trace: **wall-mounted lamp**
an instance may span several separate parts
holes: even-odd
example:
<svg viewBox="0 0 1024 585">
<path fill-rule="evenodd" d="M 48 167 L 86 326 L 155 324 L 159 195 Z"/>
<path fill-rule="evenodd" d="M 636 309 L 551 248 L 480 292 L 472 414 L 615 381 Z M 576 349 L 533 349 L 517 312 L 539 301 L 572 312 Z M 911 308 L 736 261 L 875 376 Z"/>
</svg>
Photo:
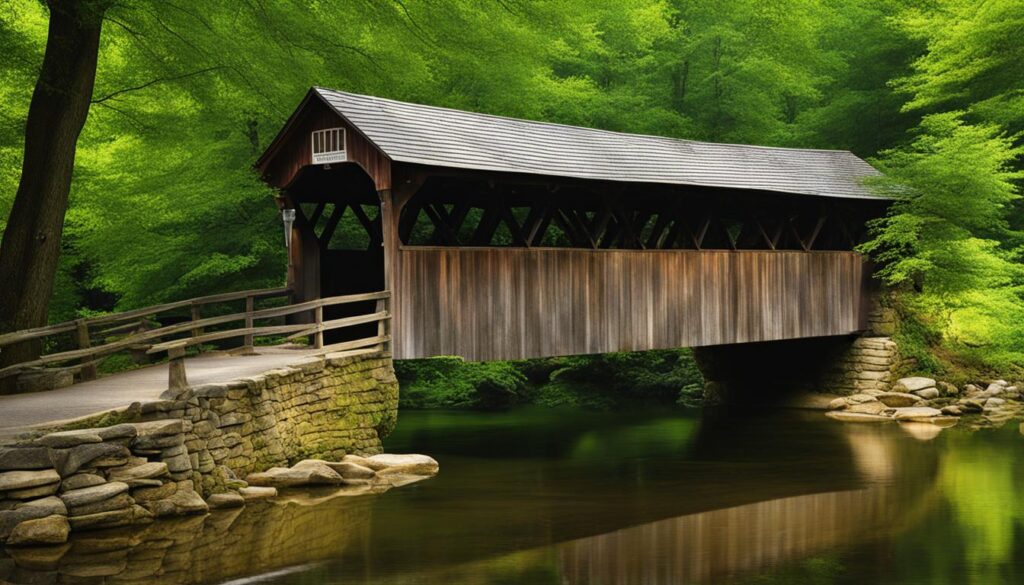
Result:
<svg viewBox="0 0 1024 585">
<path fill-rule="evenodd" d="M 292 208 L 283 208 L 281 211 L 281 216 L 284 227 L 286 247 L 290 250 L 292 235 L 292 229 L 296 216 L 296 210 Z"/>
</svg>

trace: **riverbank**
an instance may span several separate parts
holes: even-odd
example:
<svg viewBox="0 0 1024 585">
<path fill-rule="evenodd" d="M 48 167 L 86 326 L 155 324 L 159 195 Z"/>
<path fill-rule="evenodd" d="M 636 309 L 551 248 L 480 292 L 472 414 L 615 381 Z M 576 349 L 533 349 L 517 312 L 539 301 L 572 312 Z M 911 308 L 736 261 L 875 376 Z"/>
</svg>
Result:
<svg viewBox="0 0 1024 585">
<path fill-rule="evenodd" d="M 926 441 L 908 432 L 906 425 L 840 425 L 826 419 L 820 411 L 710 408 L 601 412 L 536 407 L 486 412 L 432 410 L 401 412 L 396 430 L 383 442 L 386 452 L 429 452 L 444 468 L 434 479 L 384 493 L 350 497 L 333 496 L 335 489 L 297 488 L 241 508 L 75 535 L 63 546 L 10 548 L 0 554 L 0 580 L 19 584 L 100 581 L 145 585 L 195 585 L 241 579 L 287 585 L 310 583 L 450 583 L 558 585 L 643 580 L 654 565 L 672 582 L 742 585 L 773 583 L 883 583 L 897 585 L 939 582 L 1008 584 L 1024 577 L 1021 556 L 1020 472 L 1024 456 L 1016 428 L 972 433 L 955 426 Z"/>
</svg>

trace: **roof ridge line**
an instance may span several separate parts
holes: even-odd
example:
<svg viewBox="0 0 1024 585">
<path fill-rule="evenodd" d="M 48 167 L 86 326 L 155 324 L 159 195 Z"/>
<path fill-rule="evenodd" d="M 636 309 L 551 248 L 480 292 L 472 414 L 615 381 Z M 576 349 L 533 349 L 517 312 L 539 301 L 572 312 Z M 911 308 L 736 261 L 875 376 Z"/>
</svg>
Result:
<svg viewBox="0 0 1024 585">
<path fill-rule="evenodd" d="M 350 92 L 315 85 L 311 87 L 318 92 L 327 92 L 411 106 L 440 110 L 462 114 L 467 114 L 529 124 L 553 126 L 617 135 L 660 139 L 677 143 L 687 143 L 747 149 L 766 149 L 786 151 L 815 152 L 842 154 L 848 154 L 860 160 L 865 160 L 846 149 L 830 149 L 748 144 L 724 142 L 717 142 L 698 140 L 653 134 L 645 134 L 574 125 L 562 123 L 513 117 L 441 106 L 404 101 L 395 99 Z"/>
</svg>

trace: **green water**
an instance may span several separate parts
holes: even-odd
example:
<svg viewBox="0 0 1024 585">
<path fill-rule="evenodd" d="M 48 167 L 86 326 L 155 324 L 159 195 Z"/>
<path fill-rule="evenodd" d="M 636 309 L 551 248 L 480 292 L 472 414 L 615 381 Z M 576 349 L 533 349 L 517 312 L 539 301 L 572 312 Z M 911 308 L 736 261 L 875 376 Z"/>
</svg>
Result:
<svg viewBox="0 0 1024 585">
<path fill-rule="evenodd" d="M 403 413 L 397 432 L 387 441 L 387 451 L 428 453 L 440 460 L 442 473 L 433 480 L 386 493 L 374 501 L 367 545 L 361 551 L 271 581 L 275 583 L 426 583 L 529 584 L 674 583 L 828 584 L 833 583 L 1024 583 L 1024 440 L 1015 427 L 972 433 L 952 429 L 933 437 L 928 427 L 846 425 L 824 420 L 820 414 L 680 413 L 589 414 L 522 411 L 498 414 L 446 413 Z"/>
<path fill-rule="evenodd" d="M 938 432 L 929 426 L 849 425 L 826 420 L 820 413 L 685 411 L 667 409 L 661 412 L 593 413 L 524 410 L 502 413 L 403 412 L 386 451 L 429 453 L 441 463 L 438 477 L 376 495 L 336 497 L 333 491 L 286 492 L 284 498 L 235 510 L 105 533 L 81 533 L 66 548 L 0 552 L 0 582 L 27 583 L 237 583 L 390 585 L 394 584 L 563 585 L 712 583 L 717 584 L 991 584 L 1024 583 L 1024 439 L 1014 425 L 975 433 L 954 429 Z"/>
</svg>

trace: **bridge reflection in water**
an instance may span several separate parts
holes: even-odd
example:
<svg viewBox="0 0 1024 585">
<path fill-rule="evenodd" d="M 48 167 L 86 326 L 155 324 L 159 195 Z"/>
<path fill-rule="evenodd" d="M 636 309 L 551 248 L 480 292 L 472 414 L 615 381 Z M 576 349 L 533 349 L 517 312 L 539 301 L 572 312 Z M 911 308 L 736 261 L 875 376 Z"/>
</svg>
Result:
<svg viewBox="0 0 1024 585">
<path fill-rule="evenodd" d="M 638 497 L 635 487 L 589 494 L 580 486 L 593 480 L 585 474 L 570 479 L 551 470 L 565 471 L 566 459 L 552 460 L 550 468 L 535 460 L 530 485 L 555 484 L 510 503 L 507 494 L 498 492 L 490 504 L 483 499 L 498 483 L 483 483 L 474 490 L 456 490 L 480 471 L 479 464 L 453 465 L 433 481 L 383 496 L 325 497 L 326 492 L 315 492 L 202 517 L 158 522 L 146 527 L 76 535 L 69 544 L 58 548 L 10 549 L 0 556 L 0 583 L 78 582 L 193 585 L 282 571 L 269 582 L 398 584 L 432 582 L 481 583 L 513 582 L 586 584 L 637 583 L 648 585 L 721 582 L 722 578 L 795 561 L 842 545 L 854 545 L 913 521 L 932 503 L 935 465 L 927 461 L 931 446 L 878 429 L 831 426 L 827 432 L 846 452 L 840 457 L 783 457 L 748 473 L 754 459 L 765 459 L 757 448 L 777 450 L 791 439 L 773 439 L 758 430 L 763 446 L 747 440 L 721 441 L 718 433 L 736 420 L 704 420 L 688 448 L 713 443 L 712 461 L 689 459 L 690 472 L 676 470 L 671 481 L 646 484 Z M 824 479 L 816 483 L 827 491 L 813 493 L 815 481 L 794 481 L 792 470 L 804 466 L 803 480 L 817 475 L 818 466 L 849 465 L 856 483 Z M 653 503 L 648 508 L 631 507 L 631 498 Z M 698 470 L 713 466 L 714 483 Z M 523 485 L 510 485 L 510 492 L 527 492 Z M 487 531 L 512 537 L 485 538 Z M 550 494 L 564 502 L 552 507 Z M 907 472 L 922 476 L 905 482 Z M 459 507 L 477 512 L 451 513 Z M 565 493 L 577 494 L 565 505 Z M 494 468 L 509 468 L 507 460 Z M 900 464 L 911 457 L 915 465 Z"/>
</svg>

